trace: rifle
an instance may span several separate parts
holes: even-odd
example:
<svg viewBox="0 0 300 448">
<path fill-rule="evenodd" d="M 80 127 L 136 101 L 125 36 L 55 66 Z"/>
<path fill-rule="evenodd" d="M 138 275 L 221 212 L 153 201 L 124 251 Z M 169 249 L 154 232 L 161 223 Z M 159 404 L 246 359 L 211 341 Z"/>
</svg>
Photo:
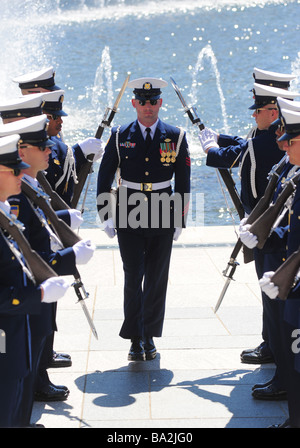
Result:
<svg viewBox="0 0 300 448">
<path fill-rule="evenodd" d="M 63 247 L 71 247 L 82 239 L 64 222 L 64 221 L 57 217 L 49 202 L 49 196 L 40 189 L 34 187 L 22 179 L 21 187 L 24 194 L 34 202 L 44 213 L 49 220 L 52 226 L 61 242 Z M 99 339 L 91 317 L 83 300 L 88 297 L 89 294 L 87 293 L 81 280 L 80 275 L 76 267 L 76 271 L 74 275 L 75 281 L 72 285 L 73 286 L 79 301 L 87 319 L 91 329 L 96 339 Z M 80 290 L 81 288 L 83 293 L 82 295 Z"/>
<path fill-rule="evenodd" d="M 266 210 L 259 218 L 254 221 L 249 230 L 249 231 L 257 236 L 258 241 L 257 248 L 262 249 L 266 241 L 277 218 L 284 206 L 286 202 L 290 197 L 293 193 L 299 180 L 300 176 L 300 171 L 298 171 L 288 179 L 287 178 L 286 184 L 282 191 L 278 196 L 275 203 L 270 204 Z"/>
<path fill-rule="evenodd" d="M 223 168 L 221 169 L 217 169 L 218 174 L 219 173 L 223 180 L 233 203 L 239 215 L 240 219 L 244 218 L 245 213 L 244 208 L 242 204 L 234 182 L 232 177 L 227 169 Z M 197 113 L 195 107 L 188 107 L 184 99 L 178 86 L 172 77 L 170 77 L 173 87 L 183 106 L 185 111 L 190 119 L 193 125 L 197 125 L 201 132 L 205 127 Z M 244 256 L 245 264 L 253 260 L 253 255 L 252 250 L 245 246 L 243 248 Z"/>
<path fill-rule="evenodd" d="M 2 210 L 0 210 L 0 227 L 6 231 L 13 239 L 17 244 L 25 259 L 28 267 L 26 273 L 31 280 L 35 285 L 40 285 L 41 283 L 49 278 L 58 276 L 57 274 L 31 247 L 28 241 L 23 233 L 24 226 L 21 222 L 16 219 L 14 215 L 7 214 Z"/>
<path fill-rule="evenodd" d="M 83 188 L 86 181 L 87 176 L 92 174 L 92 169 L 94 154 L 89 154 L 87 157 L 87 161 L 83 164 L 79 172 L 78 177 L 78 183 L 74 185 L 74 189 L 73 196 L 71 202 L 71 207 L 76 208 Z M 123 95 L 129 80 L 130 75 L 128 75 L 124 82 L 115 102 L 112 109 L 108 108 L 107 107 L 105 112 L 100 125 L 99 125 L 94 138 L 100 139 L 102 135 L 105 128 L 109 127 L 117 111 L 118 106 Z"/>
<path fill-rule="evenodd" d="M 260 199 L 248 217 L 246 223 L 251 224 L 254 222 L 266 211 L 270 204 L 275 191 L 277 185 L 278 179 L 283 170 L 286 163 L 287 156 L 285 155 L 280 161 L 277 165 L 275 165 L 269 174 L 269 181 L 263 196 Z M 239 238 L 232 252 L 228 263 L 226 268 L 223 272 L 223 274 L 227 279 L 216 305 L 214 311 L 216 313 L 221 304 L 230 282 L 233 278 L 236 268 L 238 264 L 236 260 L 237 256 L 241 249 L 243 245 L 240 238 Z M 231 270 L 228 276 L 226 275 L 230 267 Z"/>
<path fill-rule="evenodd" d="M 288 295 L 290 291 L 295 285 L 299 279 L 298 280 L 297 275 L 300 265 L 300 246 L 297 251 L 293 252 L 283 264 L 276 270 L 271 279 L 274 284 L 278 286 L 279 290 L 278 297 L 283 300 L 286 300 Z"/>
<path fill-rule="evenodd" d="M 56 211 L 70 209 L 69 205 L 59 196 L 57 192 L 52 189 L 52 187 L 47 179 L 45 175 L 42 171 L 39 171 L 37 175 L 37 179 L 39 183 L 50 199 L 52 208 Z"/>
</svg>

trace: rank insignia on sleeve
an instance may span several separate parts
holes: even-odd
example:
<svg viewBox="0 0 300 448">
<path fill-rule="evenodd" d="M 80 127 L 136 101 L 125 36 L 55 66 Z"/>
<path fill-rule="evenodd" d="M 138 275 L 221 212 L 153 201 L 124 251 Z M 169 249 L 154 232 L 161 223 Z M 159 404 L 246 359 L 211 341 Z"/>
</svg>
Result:
<svg viewBox="0 0 300 448">
<path fill-rule="evenodd" d="M 19 214 L 19 205 L 11 205 L 10 212 L 15 216 L 18 218 Z"/>
</svg>

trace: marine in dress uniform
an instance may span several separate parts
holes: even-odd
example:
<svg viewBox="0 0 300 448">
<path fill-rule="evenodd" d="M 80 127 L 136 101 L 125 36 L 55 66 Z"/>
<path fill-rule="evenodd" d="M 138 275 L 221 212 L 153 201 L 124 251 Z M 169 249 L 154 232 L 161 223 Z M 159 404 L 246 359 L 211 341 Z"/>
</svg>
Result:
<svg viewBox="0 0 300 448">
<path fill-rule="evenodd" d="M 279 289 L 272 281 L 272 277 L 275 271 L 269 271 L 264 273 L 260 283 L 261 289 L 271 298 L 269 299 L 279 301 L 277 325 L 278 339 L 277 339 L 279 359 L 283 371 L 287 394 L 289 417 L 287 421 L 279 425 L 273 425 L 276 427 L 286 428 L 291 427 L 300 428 L 300 373 L 299 350 L 294 350 L 293 345 L 295 338 L 293 331 L 299 329 L 300 319 L 299 309 L 300 303 L 299 282 L 290 292 L 285 302 L 278 297 Z M 288 225 L 284 226 L 280 225 L 273 230 L 266 243 L 276 251 L 282 248 L 286 249 L 286 255 L 282 262 L 287 258 L 295 251 L 299 249 L 300 243 L 300 189 L 298 183 L 295 190 L 289 215 Z M 286 109 L 281 109 L 281 113 L 284 121 L 285 133 L 278 139 L 285 142 L 283 148 L 287 153 L 291 164 L 299 167 L 300 163 L 300 113 Z M 256 235 L 250 234 L 249 237 L 255 243 Z"/>
<path fill-rule="evenodd" d="M 50 279 L 37 286 L 32 283 L 31 279 L 27 278 L 22 265 L 26 263 L 21 254 L 17 245 L 7 232 L 0 228 L 0 287 L 1 291 L 0 298 L 0 336 L 5 338 L 4 349 L 0 354 L 0 427 L 16 427 L 29 426 L 29 419 L 24 418 L 24 410 L 28 391 L 26 387 L 26 380 L 32 369 L 32 346 L 29 316 L 39 316 L 43 306 L 53 300 L 57 300 L 63 296 L 68 286 L 64 279 L 54 278 Z M 17 145 L 20 137 L 17 133 L 0 139 L 0 210 L 8 216 L 10 213 L 10 206 L 7 200 L 8 195 L 20 193 L 21 184 L 20 180 L 23 175 L 22 170 L 29 167 L 19 156 Z M 12 251 L 11 246 L 20 254 L 20 262 L 16 253 Z"/>
<path fill-rule="evenodd" d="M 43 113 L 47 114 L 50 123 L 48 129 L 50 138 L 53 142 L 52 149 L 52 155 L 49 161 L 49 165 L 46 176 L 53 189 L 57 192 L 69 206 L 71 203 L 74 189 L 74 185 L 77 181 L 77 176 L 88 155 L 94 154 L 94 161 L 100 159 L 103 153 L 103 144 L 101 139 L 90 137 L 79 142 L 72 146 L 67 145 L 64 140 L 62 134 L 62 118 L 68 115 L 62 109 L 62 104 L 64 97 L 64 91 L 55 84 L 55 72 L 52 66 L 51 66 L 14 78 L 13 81 L 18 83 L 23 95 L 43 92 L 48 94 L 45 98 L 45 104 L 43 109 Z"/>
<path fill-rule="evenodd" d="M 81 242 L 76 244 L 72 247 L 58 250 L 51 247 L 53 232 L 49 226 L 42 211 L 32 204 L 25 194 L 20 194 L 9 198 L 11 206 L 18 219 L 26 225 L 24 233 L 31 245 L 52 267 L 60 275 L 76 275 L 76 265 L 79 261 L 80 255 L 77 251 L 93 252 L 92 248 L 86 247 L 81 248 Z M 32 336 L 33 358 L 33 373 L 27 378 L 28 390 L 35 390 L 35 399 L 42 401 L 64 400 L 68 397 L 69 391 L 65 386 L 55 386 L 50 382 L 47 372 L 52 354 L 53 334 L 56 329 L 56 303 L 42 305 L 41 314 L 38 318 L 30 318 Z M 38 171 L 47 168 L 51 142 L 46 135 L 47 119 L 45 115 L 33 117 L 4 125 L 0 130 L 0 136 L 18 131 L 20 136 L 20 155 L 24 161 L 30 162 L 30 167 L 25 172 L 24 178 L 33 186 L 37 186 L 36 176 Z M 30 416 L 33 402 L 33 393 L 29 393 L 28 402 L 29 406 L 27 410 Z"/>
<path fill-rule="evenodd" d="M 98 175 L 97 201 L 100 218 L 104 223 L 106 233 L 113 238 L 116 228 L 125 277 L 124 294 L 124 320 L 120 332 L 121 338 L 132 339 L 128 360 L 138 360 L 153 359 L 156 355 L 156 349 L 153 338 L 162 336 L 169 266 L 173 239 L 178 237 L 186 222 L 190 188 L 190 157 L 185 132 L 160 120 L 158 114 L 162 103 L 161 90 L 167 83 L 156 78 L 140 78 L 130 82 L 127 86 L 132 88 L 135 96 L 131 102 L 137 113 L 137 120 L 128 124 L 113 128 L 103 156 Z M 109 210 L 105 199 L 110 193 L 116 172 L 119 168 L 120 178 L 118 184 L 115 220 L 113 210 Z M 173 194 L 180 199 L 174 207 L 170 199 Z M 163 197 L 168 200 L 164 205 L 156 203 L 158 197 Z M 173 175 L 175 178 L 174 194 L 171 186 Z"/>
</svg>

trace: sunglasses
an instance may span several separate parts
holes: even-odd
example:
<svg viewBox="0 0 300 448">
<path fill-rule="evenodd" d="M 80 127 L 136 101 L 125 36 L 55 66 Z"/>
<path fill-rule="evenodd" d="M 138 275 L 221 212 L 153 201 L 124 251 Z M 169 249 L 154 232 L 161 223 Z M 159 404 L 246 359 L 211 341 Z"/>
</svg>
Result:
<svg viewBox="0 0 300 448">
<path fill-rule="evenodd" d="M 158 101 L 157 99 L 151 99 L 149 100 L 139 100 L 139 104 L 142 106 L 145 106 L 146 102 L 147 101 L 149 101 L 152 106 L 156 105 Z"/>
<path fill-rule="evenodd" d="M 47 118 L 49 119 L 53 119 L 54 121 L 58 119 L 59 118 L 61 117 L 59 115 L 51 114 L 47 114 Z"/>
<path fill-rule="evenodd" d="M 256 110 L 255 108 L 255 113 L 258 114 L 259 114 L 259 111 L 273 110 L 277 110 L 277 108 L 257 108 Z"/>
<path fill-rule="evenodd" d="M 13 174 L 15 177 L 19 176 L 22 170 L 19 168 L 13 168 L 15 169 L 0 170 L 2 172 L 13 172 Z"/>
<path fill-rule="evenodd" d="M 296 139 L 291 139 L 286 142 L 288 142 L 288 146 L 292 146 L 292 142 L 296 141 L 300 141 L 300 139 L 294 138 Z"/>
<path fill-rule="evenodd" d="M 43 152 L 49 147 L 47 146 L 31 145 L 27 144 L 29 145 L 23 146 L 25 145 L 21 145 L 20 148 L 24 149 L 28 149 L 33 148 L 31 147 L 37 148 L 41 151 Z"/>
</svg>

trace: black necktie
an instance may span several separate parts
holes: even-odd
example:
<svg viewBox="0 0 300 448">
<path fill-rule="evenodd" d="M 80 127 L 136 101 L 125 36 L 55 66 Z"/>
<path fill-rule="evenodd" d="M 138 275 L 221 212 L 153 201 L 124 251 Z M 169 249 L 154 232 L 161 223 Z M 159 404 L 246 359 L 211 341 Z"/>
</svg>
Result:
<svg viewBox="0 0 300 448">
<path fill-rule="evenodd" d="M 148 150 L 150 146 L 152 141 L 150 134 L 151 130 L 150 128 L 146 128 L 147 135 L 145 140 L 146 146 L 146 147 Z"/>
</svg>

